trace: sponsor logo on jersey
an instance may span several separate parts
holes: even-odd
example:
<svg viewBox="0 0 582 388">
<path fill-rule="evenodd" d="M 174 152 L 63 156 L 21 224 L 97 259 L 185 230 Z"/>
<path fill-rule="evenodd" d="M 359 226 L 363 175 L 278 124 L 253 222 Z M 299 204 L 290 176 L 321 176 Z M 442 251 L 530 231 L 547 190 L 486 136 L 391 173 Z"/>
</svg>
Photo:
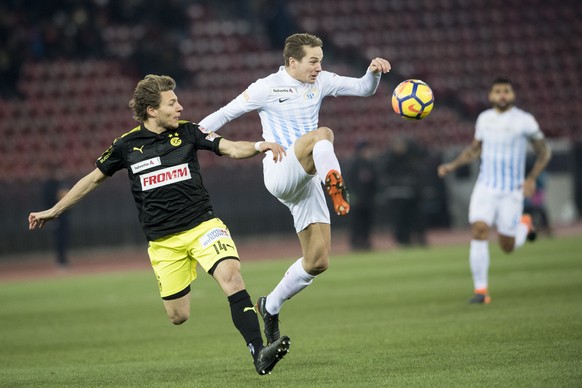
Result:
<svg viewBox="0 0 582 388">
<path fill-rule="evenodd" d="M 160 157 L 156 157 L 150 159 L 144 160 L 140 162 L 133 164 L 130 166 L 133 173 L 135 174 L 148 169 L 161 165 L 161 162 Z"/>
<path fill-rule="evenodd" d="M 270 90 L 270 94 L 273 95 L 288 96 L 293 95 L 297 95 L 298 91 L 296 87 L 272 87 Z"/>
<path fill-rule="evenodd" d="M 143 149 L 144 145 L 140 146 L 142 147 L 133 147 L 132 151 L 138 151 L 143 154 Z"/>
<path fill-rule="evenodd" d="M 230 235 L 228 230 L 224 228 L 214 228 L 205 234 L 200 240 L 203 247 L 207 247 L 211 245 L 216 241 L 220 239 L 225 237 L 230 238 Z"/>
<path fill-rule="evenodd" d="M 142 191 L 145 191 L 187 180 L 191 178 L 190 170 L 187 163 L 186 163 L 166 168 L 142 175 L 140 177 L 142 187 Z"/>
</svg>

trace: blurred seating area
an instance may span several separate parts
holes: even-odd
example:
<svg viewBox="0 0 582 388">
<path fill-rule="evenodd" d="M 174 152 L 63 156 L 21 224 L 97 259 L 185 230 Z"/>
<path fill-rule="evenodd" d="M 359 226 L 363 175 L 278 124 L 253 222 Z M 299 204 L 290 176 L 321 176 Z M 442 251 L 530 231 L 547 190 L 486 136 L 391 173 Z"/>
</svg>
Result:
<svg viewBox="0 0 582 388">
<path fill-rule="evenodd" d="M 177 79 L 179 100 L 185 108 L 182 117 L 196 122 L 234 98 L 252 82 L 273 72 L 283 63 L 281 37 L 296 31 L 309 31 L 324 38 L 325 69 L 352 76 L 362 76 L 370 59 L 378 55 L 390 59 L 394 71 L 384 79 L 375 98 L 330 98 L 322 107 L 320 125 L 334 128 L 339 155 L 350 156 L 358 140 L 365 138 L 385 150 L 393 137 L 405 135 L 434 148 L 470 142 L 477 114 L 487 107 L 487 92 L 490 81 L 499 74 L 511 77 L 517 85 L 518 105 L 534 113 L 548 137 L 580 138 L 578 114 L 572 113 L 580 97 L 582 58 L 582 3 L 577 1 L 501 0 L 466 2 L 461 0 L 357 1 L 352 0 L 234 1 L 219 4 L 209 1 L 168 0 L 162 3 L 139 0 L 127 2 L 58 0 L 52 1 L 4 1 L 0 6 L 0 38 L 7 43 L 0 48 L 0 131 L 4 139 L 0 146 L 0 180 L 32 180 L 42 177 L 47 167 L 62 163 L 68 176 L 80 176 L 93 168 L 93 162 L 109 145 L 113 139 L 137 125 L 127 105 L 136 82 L 148 73 L 169 74 Z M 435 91 L 436 107 L 427 120 L 410 122 L 393 115 L 390 102 L 392 87 L 405 78 L 418 78 L 427 82 Z M 250 114 L 229 124 L 221 133 L 230 139 L 260 140 L 261 130 L 257 114 Z M 203 153 L 203 163 L 233 167 L 231 162 Z"/>
<path fill-rule="evenodd" d="M 578 1 L 510 0 L 465 1 L 459 0 L 360 1 L 342 0 L 322 0 L 315 3 L 307 0 L 296 0 L 291 6 L 305 30 L 316 32 L 344 51 L 362 54 L 366 59 L 381 55 L 390 59 L 400 79 L 419 78 L 430 84 L 435 94 L 437 107 L 430 120 L 423 122 L 420 137 L 433 140 L 436 144 L 464 142 L 472 136 L 472 122 L 487 105 L 487 91 L 491 80 L 500 75 L 508 76 L 515 82 L 518 95 L 518 105 L 534 114 L 549 137 L 580 137 L 578 120 L 571 114 L 572 102 L 581 99 L 582 78 L 579 71 L 582 67 L 582 3 Z M 364 115 L 376 125 L 375 133 L 387 122 L 372 110 Z M 409 130 L 407 122 L 389 126 L 390 130 Z M 424 131 L 431 131 L 437 134 L 435 138 Z"/>
</svg>

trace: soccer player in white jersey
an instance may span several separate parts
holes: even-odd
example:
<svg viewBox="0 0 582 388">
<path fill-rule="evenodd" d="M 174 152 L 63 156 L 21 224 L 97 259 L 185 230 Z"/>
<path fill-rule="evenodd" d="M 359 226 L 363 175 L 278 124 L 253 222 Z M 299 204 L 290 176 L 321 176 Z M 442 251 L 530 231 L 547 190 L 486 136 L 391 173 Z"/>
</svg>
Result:
<svg viewBox="0 0 582 388">
<path fill-rule="evenodd" d="M 216 131 L 228 122 L 250 111 L 257 110 L 261 121 L 264 141 L 279 143 L 285 148 L 287 156 L 281 163 L 273 163 L 267 158 L 263 159 L 264 182 L 267 189 L 291 210 L 294 220 L 294 225 L 300 241 L 303 256 L 291 265 L 280 282 L 268 296 L 259 298 L 256 306 L 265 323 L 265 332 L 268 342 L 275 342 L 279 337 L 278 316 L 283 303 L 312 283 L 313 279 L 328 268 L 331 245 L 330 217 L 322 187 L 323 182 L 332 200 L 335 212 L 340 216 L 349 213 L 349 198 L 341 174 L 341 169 L 333 147 L 334 134 L 330 128 L 318 126 L 318 115 L 323 98 L 327 96 L 372 96 L 379 85 L 381 74 L 390 71 L 390 63 L 382 58 L 374 58 L 362 78 L 344 77 L 322 70 L 323 51 L 321 39 L 311 34 L 301 33 L 289 36 L 286 40 L 283 55 L 285 63 L 277 72 L 256 81 L 230 103 L 200 121 L 200 126 L 208 131 Z M 262 151 L 262 145 L 260 141 L 255 146 Z"/>
<path fill-rule="evenodd" d="M 451 162 L 438 166 L 438 173 L 441 177 L 481 156 L 480 172 L 470 200 L 469 212 L 472 234 L 469 259 L 474 285 L 474 295 L 468 302 L 473 303 L 489 304 L 491 299 L 488 292 L 488 272 L 490 260 L 488 241 L 491 226 L 495 224 L 499 237 L 499 243 L 503 252 L 509 253 L 524 244 L 527 239 L 532 240 L 536 237 L 530 215 L 522 215 L 523 207 L 523 198 L 531 196 L 535 189 L 535 180 L 545 167 L 551 158 L 551 151 L 534 117 L 529 113 L 514 106 L 515 96 L 511 81 L 506 78 L 498 78 L 493 81 L 488 98 L 493 107 L 481 113 L 477 119 L 475 137 L 471 145 L 464 149 L 460 155 Z M 525 178 L 525 164 L 528 140 L 532 144 L 536 157 L 535 165 Z"/>
</svg>

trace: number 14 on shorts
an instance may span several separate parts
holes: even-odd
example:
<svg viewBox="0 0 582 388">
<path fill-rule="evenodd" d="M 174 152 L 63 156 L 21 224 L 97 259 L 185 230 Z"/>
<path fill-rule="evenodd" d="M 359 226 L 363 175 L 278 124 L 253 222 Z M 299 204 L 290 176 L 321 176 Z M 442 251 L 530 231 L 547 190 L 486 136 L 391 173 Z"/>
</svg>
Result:
<svg viewBox="0 0 582 388">
<path fill-rule="evenodd" d="M 234 250 L 234 246 L 228 243 L 226 243 L 226 244 L 220 241 L 219 241 L 214 244 L 213 243 L 214 250 L 215 248 L 217 255 L 218 253 L 219 255 L 221 250 L 226 252 L 229 248 L 230 249 Z"/>
</svg>

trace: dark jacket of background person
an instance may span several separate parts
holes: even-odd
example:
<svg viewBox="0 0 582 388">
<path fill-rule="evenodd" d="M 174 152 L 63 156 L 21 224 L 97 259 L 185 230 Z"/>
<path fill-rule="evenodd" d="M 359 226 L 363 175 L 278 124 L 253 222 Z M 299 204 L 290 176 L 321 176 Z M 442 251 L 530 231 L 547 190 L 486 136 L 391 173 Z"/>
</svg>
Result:
<svg viewBox="0 0 582 388">
<path fill-rule="evenodd" d="M 367 142 L 359 142 L 356 147 L 356 151 L 354 159 L 348 171 L 351 207 L 350 214 L 350 242 L 352 250 L 368 250 L 372 249 L 371 237 L 374 220 L 375 198 L 377 187 L 377 173 L 375 163 L 372 152 Z"/>
<path fill-rule="evenodd" d="M 422 149 L 410 140 L 399 138 L 392 142 L 391 148 L 387 154 L 382 167 L 383 181 L 383 202 L 388 206 L 393 226 L 394 238 L 399 245 L 410 245 L 415 243 L 426 245 L 425 230 L 425 223 L 422 205 L 422 200 L 424 169 L 424 155 Z"/>
</svg>

